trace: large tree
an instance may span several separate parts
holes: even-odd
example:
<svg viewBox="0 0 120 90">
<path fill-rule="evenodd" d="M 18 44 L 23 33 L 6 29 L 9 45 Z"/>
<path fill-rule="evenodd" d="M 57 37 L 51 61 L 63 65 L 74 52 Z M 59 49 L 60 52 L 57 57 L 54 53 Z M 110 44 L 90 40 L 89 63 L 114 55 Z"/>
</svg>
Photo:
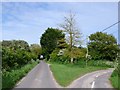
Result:
<svg viewBox="0 0 120 90">
<path fill-rule="evenodd" d="M 52 28 L 48 28 L 44 33 L 43 35 L 42 33 L 42 38 L 41 36 L 40 42 L 42 49 L 42 53 L 45 58 L 49 59 L 49 54 L 51 54 L 53 50 L 57 47 L 59 46 L 57 46 L 58 44 L 58 40 L 59 40 L 65 37 L 65 36 L 61 30 Z"/>
<path fill-rule="evenodd" d="M 68 16 L 64 17 L 64 21 L 61 25 L 60 23 L 60 26 L 63 30 L 65 32 L 66 36 L 67 39 L 66 39 L 69 45 L 69 50 L 71 54 L 70 56 L 71 60 L 72 63 L 73 61 L 73 57 L 74 59 L 73 55 L 74 57 L 73 52 L 76 51 L 72 48 L 76 45 L 80 45 L 81 43 L 81 38 L 82 34 L 77 26 L 77 23 L 75 18 L 75 14 L 70 12 Z"/>
<path fill-rule="evenodd" d="M 3 40 L 2 42 L 2 46 L 6 48 L 10 48 L 14 50 L 18 49 L 27 50 L 25 51 L 30 51 L 29 46 L 29 45 L 26 41 L 22 40 L 10 40 L 12 41 L 8 40 Z"/>
<path fill-rule="evenodd" d="M 38 44 L 31 44 L 30 47 L 30 51 L 38 56 L 40 55 L 42 51 L 40 45 Z"/>
<path fill-rule="evenodd" d="M 63 39 L 59 39 L 57 44 L 57 48 L 60 49 L 64 49 L 68 47 L 68 45 L 65 40 L 65 38 L 61 38 Z"/>
<path fill-rule="evenodd" d="M 100 59 L 111 60 L 111 61 L 115 59 L 116 59 L 118 50 L 117 42 L 114 36 L 113 36 L 109 34 L 100 32 L 96 32 L 96 33 L 90 35 L 89 37 L 90 41 L 88 45 L 89 53 L 92 57 L 92 58 L 96 59 Z"/>
</svg>

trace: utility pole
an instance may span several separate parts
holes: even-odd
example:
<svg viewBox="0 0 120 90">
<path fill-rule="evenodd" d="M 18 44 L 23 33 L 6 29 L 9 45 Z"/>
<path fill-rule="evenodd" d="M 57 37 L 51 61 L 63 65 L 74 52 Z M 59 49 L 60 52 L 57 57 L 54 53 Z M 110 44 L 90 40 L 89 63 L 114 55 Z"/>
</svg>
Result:
<svg viewBox="0 0 120 90">
<path fill-rule="evenodd" d="M 86 39 L 88 40 L 86 41 L 87 49 L 86 58 L 88 58 L 88 46 L 89 38 L 88 35 Z"/>
<path fill-rule="evenodd" d="M 89 53 L 88 48 L 89 37 L 87 35 L 86 42 L 87 48 L 86 59 L 86 67 L 88 62 L 89 57 L 88 53 L 88 51 Z"/>
</svg>

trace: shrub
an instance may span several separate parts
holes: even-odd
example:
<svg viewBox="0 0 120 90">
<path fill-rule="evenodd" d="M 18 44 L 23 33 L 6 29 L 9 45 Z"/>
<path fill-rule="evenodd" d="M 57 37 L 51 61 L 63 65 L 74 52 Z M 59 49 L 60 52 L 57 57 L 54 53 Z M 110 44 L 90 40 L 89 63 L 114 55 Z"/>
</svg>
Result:
<svg viewBox="0 0 120 90">
<path fill-rule="evenodd" d="M 114 67 L 113 62 L 108 61 L 104 60 L 89 60 L 88 63 L 88 65 L 92 66 L 96 66 L 109 67 L 111 68 Z"/>
<path fill-rule="evenodd" d="M 33 63 L 25 65 L 22 67 L 18 69 L 9 71 L 10 72 L 7 71 L 3 73 L 2 74 L 2 90 L 7 90 L 14 87 L 15 84 L 24 76 L 29 72 L 27 71 L 29 71 L 38 63 L 36 62 Z"/>
<path fill-rule="evenodd" d="M 68 56 L 64 55 L 58 55 L 58 51 L 60 51 L 56 49 L 56 50 L 53 51 L 50 55 L 50 62 L 55 62 L 65 64 L 70 62 L 70 58 Z"/>
<path fill-rule="evenodd" d="M 30 52 L 22 50 L 17 49 L 16 51 L 15 49 L 15 51 L 8 48 L 2 48 L 2 69 L 9 70 L 12 68 L 16 68 L 21 67 L 21 66 L 26 64 L 30 62 L 32 58 L 33 59 L 36 60 L 37 58 L 38 57 L 34 54 Z"/>
<path fill-rule="evenodd" d="M 118 90 L 120 90 L 120 87 L 118 85 L 120 82 L 119 78 L 118 71 L 116 68 L 111 75 L 110 79 L 112 84 L 114 88 L 118 88 Z"/>
</svg>

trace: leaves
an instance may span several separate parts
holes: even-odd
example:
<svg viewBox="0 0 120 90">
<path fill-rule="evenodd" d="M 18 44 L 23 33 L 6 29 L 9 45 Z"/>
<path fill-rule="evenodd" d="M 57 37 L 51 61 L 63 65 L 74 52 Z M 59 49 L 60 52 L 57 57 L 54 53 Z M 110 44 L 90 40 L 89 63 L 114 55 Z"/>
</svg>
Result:
<svg viewBox="0 0 120 90">
<path fill-rule="evenodd" d="M 23 48 L 25 49 L 22 49 L 18 47 L 17 48 L 18 44 L 15 44 L 14 46 L 11 44 L 9 43 L 15 42 L 15 43 L 20 41 L 15 40 L 17 41 L 4 41 L 3 40 L 2 45 L 6 45 L 2 47 L 2 70 L 11 70 L 11 68 L 16 68 L 21 67 L 21 66 L 26 64 L 30 62 L 32 58 L 33 59 L 37 59 L 37 58 L 36 54 L 30 52 L 28 47 L 28 49 Z M 20 44 L 18 45 L 21 47 L 22 47 Z M 27 46 L 25 43 L 25 45 L 21 44 L 24 46 L 26 45 Z M 21 42 L 23 43 L 23 41 Z M 24 42 L 27 43 L 25 41 Z"/>
<path fill-rule="evenodd" d="M 57 44 L 59 39 L 61 39 L 65 37 L 65 36 L 62 32 L 62 31 L 58 29 L 49 28 L 45 31 L 44 35 L 43 33 L 40 41 L 40 42 L 42 49 L 42 54 L 47 58 L 49 58 L 49 54 L 51 54 L 54 49 L 58 46 Z"/>
<path fill-rule="evenodd" d="M 113 60 L 116 58 L 118 50 L 117 42 L 114 36 L 113 36 L 109 34 L 100 32 L 96 32 L 96 33 L 90 35 L 89 37 L 90 41 L 88 45 L 89 50 L 89 54 L 93 57 L 91 58 L 98 59 L 104 59 L 112 61 Z"/>
</svg>

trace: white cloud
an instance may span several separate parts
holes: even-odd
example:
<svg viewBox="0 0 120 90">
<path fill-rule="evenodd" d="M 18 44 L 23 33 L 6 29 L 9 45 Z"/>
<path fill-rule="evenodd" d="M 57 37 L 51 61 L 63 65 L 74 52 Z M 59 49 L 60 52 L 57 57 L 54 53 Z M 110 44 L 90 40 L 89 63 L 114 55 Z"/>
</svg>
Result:
<svg viewBox="0 0 120 90">
<path fill-rule="evenodd" d="M 3 39 L 23 39 L 29 42 L 30 43 L 39 43 L 39 39 L 42 34 L 48 27 L 58 27 L 57 24 L 62 23 L 63 18 L 72 8 L 72 11 L 76 12 L 76 13 L 78 24 L 84 35 L 85 36 L 95 32 L 103 29 L 112 24 L 116 22 L 118 18 L 117 15 L 117 3 L 32 3 L 26 3 L 24 6 L 24 3 L 14 3 L 14 5 L 9 4 L 4 7 L 4 12 L 3 10 L 4 15 L 7 15 L 2 19 L 4 19 L 3 28 Z M 111 30 L 116 29 L 118 28 L 116 27 L 112 28 L 111 29 Z"/>
</svg>

